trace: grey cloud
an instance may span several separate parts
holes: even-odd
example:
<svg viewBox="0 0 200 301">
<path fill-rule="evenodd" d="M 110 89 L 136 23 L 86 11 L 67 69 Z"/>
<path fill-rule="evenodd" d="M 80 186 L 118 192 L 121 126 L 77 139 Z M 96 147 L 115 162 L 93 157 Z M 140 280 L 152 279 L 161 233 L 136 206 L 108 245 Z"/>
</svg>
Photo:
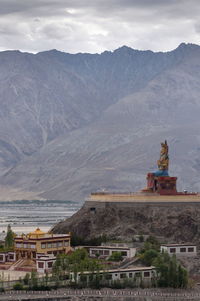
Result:
<svg viewBox="0 0 200 301">
<path fill-rule="evenodd" d="M 200 4 L 199 0 L 119 0 L 23 0 L 0 0 L 0 49 L 19 49 L 23 51 L 31 51 L 35 52 L 53 48 L 64 51 L 73 52 L 100 52 L 107 49 L 112 50 L 124 44 L 134 48 L 158 50 L 167 50 L 175 48 L 181 41 L 198 43 Z"/>
</svg>

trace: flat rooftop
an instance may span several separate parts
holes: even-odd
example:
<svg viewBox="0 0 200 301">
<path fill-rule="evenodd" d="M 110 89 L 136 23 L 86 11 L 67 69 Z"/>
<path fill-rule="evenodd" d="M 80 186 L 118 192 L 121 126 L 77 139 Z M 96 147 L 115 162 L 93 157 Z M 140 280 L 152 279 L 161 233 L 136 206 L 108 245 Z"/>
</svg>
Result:
<svg viewBox="0 0 200 301">
<path fill-rule="evenodd" d="M 170 247 L 180 247 L 184 246 L 182 247 L 187 246 L 197 246 L 195 244 L 191 243 L 183 243 L 177 244 L 179 243 L 175 244 L 177 243 L 174 243 L 170 244 L 161 244 L 161 246 Z"/>
<path fill-rule="evenodd" d="M 115 246 L 117 247 L 113 246 L 84 246 L 82 247 L 87 248 L 98 249 L 96 248 L 101 249 L 111 249 L 126 250 L 134 249 L 136 248 L 128 247 L 123 247 Z"/>
<path fill-rule="evenodd" d="M 155 267 L 153 266 L 144 267 L 140 267 L 136 266 L 138 267 L 127 268 L 121 269 L 120 268 L 118 269 L 102 270 L 98 271 L 99 273 L 103 273 L 107 272 L 112 273 L 117 273 L 122 272 L 120 273 L 127 272 L 137 272 L 148 271 L 155 270 Z M 85 272 L 82 273 L 84 274 L 90 274 L 93 272 L 89 271 L 85 271 Z M 80 275 L 80 272 L 79 273 Z"/>
</svg>

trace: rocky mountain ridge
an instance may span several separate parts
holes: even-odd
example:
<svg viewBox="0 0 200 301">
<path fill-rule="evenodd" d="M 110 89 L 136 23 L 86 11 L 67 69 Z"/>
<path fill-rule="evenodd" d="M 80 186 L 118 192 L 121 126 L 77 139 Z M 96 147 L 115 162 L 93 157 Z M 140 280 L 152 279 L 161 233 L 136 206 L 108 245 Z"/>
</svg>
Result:
<svg viewBox="0 0 200 301">
<path fill-rule="evenodd" d="M 83 200 L 91 191 L 100 189 L 124 191 L 135 191 L 145 186 L 145 173 L 155 169 L 159 150 L 159 143 L 164 139 L 168 139 L 170 150 L 171 174 L 179 177 L 179 188 L 200 191 L 200 184 L 198 180 L 200 147 L 199 143 L 200 85 L 200 46 L 191 44 L 181 44 L 176 50 L 165 53 L 155 53 L 151 51 L 138 51 L 125 46 L 111 52 L 106 51 L 101 54 L 68 54 L 54 50 L 35 54 L 21 53 L 17 51 L 8 51 L 0 53 L 0 179 L 2 189 L 7 189 L 8 199 L 10 190 L 18 190 L 20 194 L 37 198 Z"/>
</svg>

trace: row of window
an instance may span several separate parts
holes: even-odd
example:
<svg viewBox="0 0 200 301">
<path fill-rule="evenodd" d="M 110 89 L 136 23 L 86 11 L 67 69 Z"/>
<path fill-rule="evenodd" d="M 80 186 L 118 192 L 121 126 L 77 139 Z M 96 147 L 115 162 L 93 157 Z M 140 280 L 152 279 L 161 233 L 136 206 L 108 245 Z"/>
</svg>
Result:
<svg viewBox="0 0 200 301">
<path fill-rule="evenodd" d="M 38 262 L 38 268 L 39 268 L 43 269 L 44 267 L 44 262 Z M 48 268 L 52 268 L 53 264 L 53 262 L 48 262 L 47 264 Z"/>
<path fill-rule="evenodd" d="M 142 276 L 142 273 L 140 272 L 136 272 L 134 273 L 130 273 L 128 274 L 129 278 L 133 278 L 134 277 L 138 278 Z M 144 272 L 143 273 L 143 277 L 150 277 L 150 271 L 146 271 Z M 120 276 L 121 280 L 123 278 L 127 278 L 127 274 L 125 273 L 121 273 Z M 117 277 L 117 274 L 116 275 Z"/>
<path fill-rule="evenodd" d="M 143 273 L 141 272 L 137 272 L 123 273 L 115 274 L 109 273 L 104 275 L 105 279 L 110 280 L 114 279 L 114 277 L 119 277 L 120 279 L 131 278 L 142 278 L 142 276 L 145 278 L 149 278 L 151 276 L 151 272 L 149 271 L 144 271 Z M 85 275 L 80 275 L 80 278 L 87 278 L 87 276 Z M 101 274 L 99 274 L 101 280 L 103 277 L 103 275 Z M 153 275 L 153 272 L 152 273 Z"/>
<path fill-rule="evenodd" d="M 41 243 L 41 248 L 43 249 L 56 248 L 69 246 L 69 241 L 62 241 L 58 242 L 55 242 Z"/>
<path fill-rule="evenodd" d="M 16 243 L 16 247 L 19 248 L 28 248 L 35 249 L 36 247 L 36 245 L 35 244 L 23 243 Z"/>
<path fill-rule="evenodd" d="M 184 247 L 180 247 L 180 251 L 181 253 L 190 252 L 194 252 L 194 247 L 187 247 L 189 248 Z M 176 253 L 177 252 L 176 248 L 170 248 L 170 253 Z"/>
<path fill-rule="evenodd" d="M 103 250 L 91 250 L 91 253 L 94 255 L 99 254 L 100 255 L 109 256 L 109 255 L 114 253 L 118 251 Z M 127 256 L 127 251 L 126 251 L 119 252 L 123 255 L 121 256 Z"/>
</svg>

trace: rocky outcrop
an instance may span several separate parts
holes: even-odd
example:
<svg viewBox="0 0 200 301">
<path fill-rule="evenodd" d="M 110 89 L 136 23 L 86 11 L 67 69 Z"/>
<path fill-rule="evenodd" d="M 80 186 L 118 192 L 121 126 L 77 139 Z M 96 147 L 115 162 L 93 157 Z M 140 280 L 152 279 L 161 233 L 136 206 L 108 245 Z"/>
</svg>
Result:
<svg viewBox="0 0 200 301">
<path fill-rule="evenodd" d="M 194 242 L 199 244 L 200 232 L 200 203 L 193 204 L 191 203 L 170 203 L 143 204 L 135 203 L 128 206 L 120 206 L 117 204 L 111 203 L 107 203 L 105 208 L 95 208 L 84 205 L 80 210 L 71 217 L 66 220 L 59 223 L 53 228 L 53 232 L 58 233 L 65 233 L 69 231 L 84 238 L 91 238 L 105 234 L 109 237 L 127 239 L 131 240 L 135 234 L 142 234 L 163 237 L 163 242 Z"/>
</svg>

